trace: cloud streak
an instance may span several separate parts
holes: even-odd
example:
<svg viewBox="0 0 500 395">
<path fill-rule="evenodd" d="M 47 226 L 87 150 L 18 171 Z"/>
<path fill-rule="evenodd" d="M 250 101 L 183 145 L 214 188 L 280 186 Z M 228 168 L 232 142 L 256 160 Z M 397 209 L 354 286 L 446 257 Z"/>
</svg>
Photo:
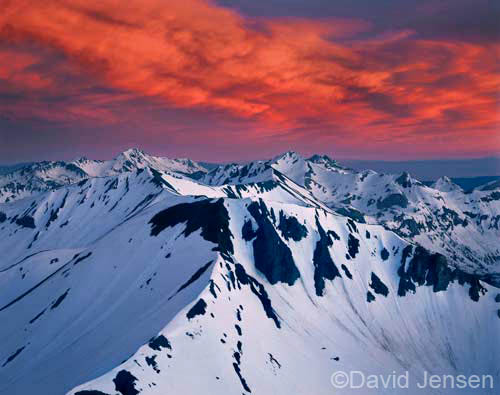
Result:
<svg viewBox="0 0 500 395">
<path fill-rule="evenodd" d="M 290 141 L 305 141 L 313 137 L 320 144 L 345 144 L 345 139 L 367 150 L 370 144 L 386 146 L 392 150 L 396 144 L 408 144 L 423 149 L 447 139 L 451 153 L 466 144 L 471 152 L 487 152 L 500 147 L 496 133 L 499 128 L 500 42 L 477 43 L 440 39 L 419 39 L 416 31 L 391 32 L 371 39 L 358 39 L 358 33 L 370 31 L 370 25 L 362 20 L 329 18 L 324 20 L 247 18 L 233 11 L 203 0 L 186 0 L 74 1 L 52 0 L 43 1 L 17 0 L 6 2 L 0 21 L 0 43 L 6 48 L 0 51 L 0 73 L 0 79 L 7 82 L 0 92 L 0 111 L 12 118 L 35 117 L 54 120 L 87 120 L 114 123 L 126 109 L 134 108 L 128 102 L 133 98 L 147 98 L 157 105 L 173 108 L 211 111 L 233 120 L 241 119 L 252 134 L 272 137 L 289 136 Z M 46 107 L 51 97 L 69 96 L 71 100 L 63 100 L 58 108 Z M 51 67 L 36 68 L 54 53 L 61 57 Z M 19 48 L 34 46 L 44 50 L 26 52 Z M 1 99 L 10 95 L 17 95 L 16 99 Z"/>
</svg>

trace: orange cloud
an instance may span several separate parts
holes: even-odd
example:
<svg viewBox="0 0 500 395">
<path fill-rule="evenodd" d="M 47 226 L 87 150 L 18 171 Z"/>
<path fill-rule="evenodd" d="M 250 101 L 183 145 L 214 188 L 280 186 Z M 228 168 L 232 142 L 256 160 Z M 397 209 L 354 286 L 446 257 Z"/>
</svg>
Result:
<svg viewBox="0 0 500 395">
<path fill-rule="evenodd" d="M 477 151 L 495 146 L 500 149 L 498 138 L 499 120 L 498 94 L 500 87 L 500 43 L 476 44 L 439 40 L 420 40 L 411 32 L 398 32 L 369 40 L 348 40 L 357 33 L 370 29 L 366 22 L 353 20 L 247 19 L 237 13 L 203 0 L 112 0 L 100 1 L 78 0 L 12 0 L 6 2 L 0 20 L 0 41 L 18 46 L 35 43 L 63 53 L 79 73 L 87 74 L 104 85 L 134 95 L 147 97 L 168 107 L 210 109 L 255 122 L 254 133 L 284 134 L 293 140 L 312 133 L 318 140 L 333 141 L 347 137 L 361 145 L 394 142 L 412 144 L 418 139 L 428 145 L 443 138 L 472 144 Z M 58 84 L 45 75 L 29 72 L 29 65 L 34 59 L 12 56 L 14 65 L 0 67 L 0 77 L 23 89 L 49 90 Z M 95 96 L 82 97 L 76 107 L 66 109 L 74 118 L 96 116 L 112 121 L 113 115 L 100 106 L 113 100 L 113 95 Z"/>
</svg>

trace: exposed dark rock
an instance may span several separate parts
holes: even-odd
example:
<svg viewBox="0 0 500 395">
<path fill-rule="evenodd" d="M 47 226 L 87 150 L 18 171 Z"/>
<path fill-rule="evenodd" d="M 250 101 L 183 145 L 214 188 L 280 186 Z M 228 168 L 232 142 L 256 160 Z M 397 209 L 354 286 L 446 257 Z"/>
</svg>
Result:
<svg viewBox="0 0 500 395">
<path fill-rule="evenodd" d="M 421 224 L 417 222 L 412 218 L 406 218 L 405 219 L 403 215 L 395 217 L 394 219 L 400 223 L 400 225 L 396 231 L 399 235 L 406 235 L 412 237 L 419 235 L 423 231 L 425 231 L 425 225 Z"/>
<path fill-rule="evenodd" d="M 207 305 L 205 301 L 201 298 L 200 298 L 196 304 L 188 311 L 186 315 L 188 319 L 191 319 L 199 315 L 203 315 L 205 314 Z"/>
<path fill-rule="evenodd" d="M 136 395 L 140 393 L 135 387 L 135 383 L 138 379 L 129 372 L 125 370 L 121 370 L 116 376 L 113 380 L 115 386 L 115 390 L 119 392 L 123 395 Z"/>
<path fill-rule="evenodd" d="M 253 226 L 251 221 L 250 220 L 246 220 L 242 228 L 242 236 L 245 241 L 249 241 L 253 239 L 256 235 L 256 233 L 253 229 Z"/>
<path fill-rule="evenodd" d="M 51 212 L 51 214 L 46 224 L 46 228 L 48 228 L 53 221 L 57 220 L 59 213 L 63 208 L 65 205 L 69 192 L 67 192 L 64 197 L 61 203 L 56 210 L 52 209 Z"/>
<path fill-rule="evenodd" d="M 291 252 L 287 245 L 283 242 L 277 233 L 271 221 L 269 220 L 270 214 L 264 202 L 260 199 L 259 203 L 254 202 L 249 205 L 248 210 L 258 224 L 258 228 L 253 244 L 254 259 L 256 268 L 262 273 L 271 284 L 282 282 L 292 286 L 301 275 L 295 265 Z"/>
<path fill-rule="evenodd" d="M 271 353 L 268 353 L 270 362 L 275 365 L 277 365 L 280 370 L 282 366 L 279 362 Z"/>
<path fill-rule="evenodd" d="M 404 172 L 394 181 L 398 184 L 404 187 L 404 188 L 408 188 L 412 186 L 410 175 L 406 172 Z"/>
<path fill-rule="evenodd" d="M 348 278 L 352 280 L 352 275 L 348 269 L 343 263 L 341 266 L 341 267 L 344 272 Z"/>
<path fill-rule="evenodd" d="M 23 227 L 30 228 L 34 229 L 36 226 L 35 227 L 35 222 L 33 217 L 28 215 L 24 215 L 23 217 L 15 219 L 15 223 L 18 225 Z"/>
<path fill-rule="evenodd" d="M 359 246 L 360 244 L 358 239 L 351 234 L 349 234 L 348 243 L 348 253 L 351 258 L 355 258 L 356 255 L 359 251 Z"/>
<path fill-rule="evenodd" d="M 6 221 L 7 217 L 5 213 L 1 212 L 0 213 L 0 223 L 2 223 Z"/>
<path fill-rule="evenodd" d="M 216 287 L 219 291 L 220 293 L 220 289 L 216 283 L 212 280 L 210 280 L 209 285 L 209 290 L 213 297 L 216 298 L 217 298 L 217 295 L 215 291 L 215 289 Z"/>
<path fill-rule="evenodd" d="M 74 263 L 72 264 L 75 266 L 82 261 L 86 259 L 92 255 L 92 252 L 89 252 L 89 253 L 81 257 L 75 257 L 76 259 Z"/>
<path fill-rule="evenodd" d="M 436 212 L 436 216 L 441 219 L 450 223 L 453 223 L 454 226 L 462 225 L 464 227 L 468 225 L 468 223 L 467 219 L 461 219 L 458 213 L 455 211 L 446 207 L 443 207 L 443 213 L 444 214 L 440 215 Z"/>
<path fill-rule="evenodd" d="M 394 206 L 398 206 L 403 208 L 407 208 L 408 202 L 407 198 L 403 195 L 398 193 L 394 193 L 389 195 L 383 199 L 381 201 L 380 197 L 377 201 L 377 208 L 380 210 L 386 209 L 390 208 Z"/>
<path fill-rule="evenodd" d="M 287 240 L 291 239 L 295 241 L 299 241 L 303 238 L 307 236 L 308 232 L 306 227 L 298 222 L 297 218 L 293 217 L 288 217 L 280 209 L 279 218 L 279 224 L 277 228 L 280 230 L 284 238 Z"/>
<path fill-rule="evenodd" d="M 153 184 L 158 185 L 156 186 L 162 187 L 164 186 L 174 191 L 176 191 L 176 189 L 169 183 L 165 180 L 163 178 L 160 172 L 159 172 L 153 168 L 150 167 L 149 169 L 151 172 L 153 176 L 152 180 Z"/>
<path fill-rule="evenodd" d="M 246 381 L 243 377 L 238 363 L 234 362 L 233 365 L 235 371 L 240 380 L 241 383 L 245 391 L 251 393 L 251 390 L 248 385 Z"/>
<path fill-rule="evenodd" d="M 79 391 L 74 394 L 77 395 L 109 395 L 111 394 L 104 393 L 100 391 L 94 390 L 82 390 L 84 391 Z"/>
<path fill-rule="evenodd" d="M 403 249 L 402 253 L 402 257 L 401 262 L 402 266 L 405 266 L 407 258 L 410 256 L 413 251 L 413 247 L 412 245 L 408 245 Z"/>
<path fill-rule="evenodd" d="M 32 324 L 45 313 L 46 309 L 43 310 L 32 319 L 28 322 L 31 324 Z"/>
<path fill-rule="evenodd" d="M 473 219 L 477 217 L 478 217 L 479 214 L 470 212 L 468 211 L 463 211 L 464 215 L 465 215 L 470 218 Z"/>
<path fill-rule="evenodd" d="M 239 336 L 242 336 L 242 332 L 241 327 L 237 324 L 235 324 L 235 328 Z"/>
<path fill-rule="evenodd" d="M 239 365 L 241 361 L 241 356 L 240 352 L 235 352 L 234 351 L 233 356 L 237 363 Z"/>
<path fill-rule="evenodd" d="M 9 363 L 15 359 L 25 348 L 25 346 L 23 346 L 16 350 L 13 354 L 9 356 L 5 362 L 3 363 L 2 367 L 4 367 Z"/>
<path fill-rule="evenodd" d="M 498 293 L 495 298 L 495 302 L 500 303 L 500 293 Z"/>
<path fill-rule="evenodd" d="M 332 280 L 336 277 L 341 277 L 337 267 L 334 263 L 329 252 L 328 247 L 334 245 L 321 226 L 318 220 L 315 221 L 318 228 L 318 232 L 321 238 L 317 241 L 313 256 L 313 264 L 315 268 L 314 275 L 315 290 L 317 296 L 322 296 L 324 291 L 325 283 L 325 279 Z"/>
<path fill-rule="evenodd" d="M 70 261 L 59 268 L 32 287 L 5 305 L 0 308 L 0 312 L 8 308 L 22 299 L 53 277 L 63 270 L 72 262 Z M 77 253 L 73 259 L 75 259 L 78 255 Z"/>
<path fill-rule="evenodd" d="M 51 310 L 52 310 L 58 307 L 66 297 L 68 294 L 70 289 L 68 288 L 65 292 L 54 301 L 51 306 Z"/>
<path fill-rule="evenodd" d="M 333 230 L 329 230 L 326 232 L 328 236 L 329 236 L 331 241 L 335 240 L 339 241 L 340 240 L 340 236 L 334 231 Z"/>
<path fill-rule="evenodd" d="M 480 295 L 486 294 L 487 290 L 481 285 L 479 276 L 469 274 L 456 269 L 454 272 L 457 278 L 460 285 L 469 284 L 470 286 L 469 290 L 469 294 L 470 298 L 474 301 L 479 301 Z"/>
<path fill-rule="evenodd" d="M 483 197 L 479 200 L 486 202 L 490 202 L 493 201 L 500 200 L 500 192 L 496 191 L 485 197 Z"/>
<path fill-rule="evenodd" d="M 142 201 L 137 204 L 129 214 L 129 216 L 130 216 L 137 211 L 140 207 L 144 207 L 145 206 L 155 198 L 158 194 L 148 194 Z M 94 205 L 94 203 L 92 203 L 91 207 L 95 206 Z"/>
<path fill-rule="evenodd" d="M 381 256 L 382 260 L 386 261 L 389 257 L 389 253 L 387 249 L 385 248 L 383 248 L 381 252 Z"/>
<path fill-rule="evenodd" d="M 371 275 L 371 282 L 369 285 L 374 291 L 377 294 L 383 295 L 383 296 L 387 297 L 389 293 L 389 289 L 388 288 L 380 279 L 376 274 L 372 272 Z"/>
<path fill-rule="evenodd" d="M 356 223 L 351 219 L 349 218 L 347 221 L 347 225 L 350 231 L 350 232 L 359 233 Z"/>
<path fill-rule="evenodd" d="M 213 261 L 209 261 L 208 263 L 204 265 L 195 272 L 188 281 L 181 286 L 176 292 L 173 296 L 169 297 L 169 301 L 171 299 L 180 292 L 200 278 L 207 269 L 212 265 Z"/>
<path fill-rule="evenodd" d="M 244 285 L 249 285 L 251 290 L 259 299 L 263 307 L 267 317 L 273 320 L 277 328 L 280 328 L 281 326 L 280 322 L 271 304 L 271 300 L 269 298 L 264 286 L 251 276 L 247 274 L 243 266 L 237 263 L 235 265 L 235 271 L 236 277 L 239 282 Z"/>
<path fill-rule="evenodd" d="M 182 174 L 195 180 L 199 180 L 200 179 L 205 175 L 207 174 L 206 171 L 203 171 L 199 170 L 201 171 L 196 171 L 192 173 L 182 173 Z"/>
<path fill-rule="evenodd" d="M 362 212 L 351 207 L 342 207 L 338 209 L 337 208 L 336 212 L 344 216 L 351 218 L 360 223 L 366 223 L 365 217 L 364 216 Z"/>
<path fill-rule="evenodd" d="M 369 290 L 367 293 L 367 299 L 366 299 L 368 303 L 372 303 L 370 302 L 375 301 L 375 297 Z"/>
<path fill-rule="evenodd" d="M 153 370 L 157 373 L 160 373 L 160 369 L 158 367 L 156 360 L 157 355 L 154 355 L 150 357 L 146 356 L 145 360 L 148 366 L 151 366 Z"/>
<path fill-rule="evenodd" d="M 398 291 L 398 295 L 404 296 L 408 290 L 415 292 L 416 290 L 415 284 L 421 286 L 426 284 L 426 279 L 429 273 L 429 281 L 436 278 L 436 273 L 443 273 L 444 274 L 439 280 L 439 285 L 436 284 L 434 291 L 446 289 L 451 279 L 451 271 L 446 265 L 444 258 L 440 255 L 435 254 L 431 255 L 426 251 L 420 247 L 417 247 L 413 257 L 409 263 L 407 269 L 404 269 L 404 264 L 399 268 L 398 273 L 400 277 L 400 282 Z M 449 272 L 444 275 L 447 268 Z M 406 247 L 402 254 L 405 255 Z M 406 260 L 406 256 L 402 257 Z"/>
<path fill-rule="evenodd" d="M 154 338 L 153 338 L 149 341 L 148 346 L 152 349 L 157 351 L 161 351 L 162 348 L 167 348 L 171 350 L 172 348 L 170 343 L 166 337 L 162 335 L 160 335 Z"/>
<path fill-rule="evenodd" d="M 450 283 L 457 281 L 461 285 L 470 284 L 469 295 L 473 301 L 478 301 L 481 294 L 486 294 L 486 289 L 481 285 L 479 276 L 466 273 L 458 269 L 453 269 L 448 266 L 446 258 L 440 254 L 432 254 L 420 246 L 416 247 L 415 251 L 412 258 L 406 267 L 405 263 L 409 253 L 406 255 L 408 245 L 403 252 L 402 263 L 397 273 L 400 277 L 400 281 L 398 291 L 398 296 L 405 296 L 408 291 L 416 292 L 416 286 L 432 286 L 434 292 L 445 291 Z"/>
<path fill-rule="evenodd" d="M 156 236 L 168 227 L 172 227 L 181 223 L 186 223 L 186 227 L 183 233 L 186 237 L 201 228 L 201 235 L 204 239 L 212 242 L 218 245 L 218 250 L 222 252 L 233 253 L 233 247 L 231 239 L 232 235 L 229 229 L 229 215 L 222 199 L 214 201 L 207 199 L 201 201 L 179 204 L 168 208 L 156 214 L 149 222 L 152 226 L 151 231 L 151 236 Z"/>
</svg>

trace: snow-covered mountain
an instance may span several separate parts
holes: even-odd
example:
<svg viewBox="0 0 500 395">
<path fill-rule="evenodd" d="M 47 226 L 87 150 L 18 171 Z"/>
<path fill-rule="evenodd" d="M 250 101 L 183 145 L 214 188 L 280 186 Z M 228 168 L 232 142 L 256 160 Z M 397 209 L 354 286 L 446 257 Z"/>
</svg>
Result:
<svg viewBox="0 0 500 395">
<path fill-rule="evenodd" d="M 169 172 L 197 177 L 207 172 L 205 168 L 197 163 L 188 159 L 172 159 L 152 156 L 134 148 L 125 151 L 112 160 L 103 161 L 80 158 L 70 162 L 59 161 L 53 162 L 41 162 L 24 165 L 20 167 L 13 166 L 9 172 L 7 168 L 0 176 L 0 202 L 8 202 L 56 189 L 62 186 L 76 183 L 84 179 L 96 177 L 107 177 L 149 167 L 162 171 Z"/>
<path fill-rule="evenodd" d="M 500 291 L 497 280 L 498 246 L 498 186 L 486 185 L 467 194 L 442 179 L 431 189 L 407 175 L 382 175 L 372 172 L 355 172 L 324 156 L 303 157 L 291 152 L 268 161 L 218 166 L 211 170 L 189 161 L 161 159 L 132 149 L 110 162 L 83 160 L 72 162 L 82 173 L 71 172 L 59 162 L 55 176 L 48 167 L 23 174 L 24 180 L 61 180 L 60 185 L 32 191 L 23 198 L 0 204 L 0 323 L 0 394 L 128 395 L 133 394 L 328 394 L 336 392 L 330 381 L 333 372 L 355 370 L 373 374 L 409 371 L 412 378 L 420 380 L 424 371 L 434 374 L 490 374 L 499 385 Z M 458 247 L 452 243 L 467 242 L 470 258 Z M 404 393 L 423 393 L 414 386 Z M 379 390 L 363 389 L 363 393 L 380 394 Z M 456 393 L 428 389 L 426 393 Z M 399 394 L 397 387 L 382 393 Z M 409 233 L 416 221 L 418 233 Z M 496 388 L 480 393 L 495 394 Z"/>
<path fill-rule="evenodd" d="M 500 189 L 500 184 L 495 181 L 466 192 L 446 177 L 441 178 L 431 186 L 427 186 L 405 173 L 396 175 L 388 174 L 380 174 L 369 170 L 360 172 L 342 166 L 337 162 L 326 156 L 315 155 L 307 159 L 293 152 L 289 152 L 271 160 L 221 166 L 204 176 L 201 181 L 214 185 L 251 183 L 257 180 L 261 182 L 265 180 L 271 168 L 279 171 L 312 193 L 314 197 L 339 213 L 350 217 L 358 221 L 382 225 L 408 240 L 419 244 L 432 251 L 441 253 L 448 258 L 452 265 L 492 278 L 494 273 L 500 273 Z"/>
</svg>

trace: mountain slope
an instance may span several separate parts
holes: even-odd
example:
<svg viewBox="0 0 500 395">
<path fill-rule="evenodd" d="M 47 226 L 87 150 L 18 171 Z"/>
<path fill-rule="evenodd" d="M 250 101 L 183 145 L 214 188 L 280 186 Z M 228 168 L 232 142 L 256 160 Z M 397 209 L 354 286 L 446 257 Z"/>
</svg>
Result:
<svg viewBox="0 0 500 395">
<path fill-rule="evenodd" d="M 173 159 L 151 156 L 138 149 L 129 149 L 111 160 L 106 161 L 92 160 L 85 158 L 81 158 L 71 162 L 58 161 L 54 162 L 42 162 L 24 165 L 19 168 L 14 166 L 4 174 L 0 174 L 0 202 L 10 202 L 47 191 L 54 190 L 63 186 L 73 184 L 89 178 L 114 176 L 147 168 L 151 168 L 157 171 L 166 172 L 196 178 L 207 172 L 204 167 L 188 159 Z"/>
<path fill-rule="evenodd" d="M 241 165 L 235 164 L 220 166 L 199 180 L 211 185 L 232 184 L 245 184 L 257 181 L 264 182 L 274 169 L 309 191 L 317 200 L 343 215 L 349 216 L 357 221 L 380 224 L 412 242 L 418 243 L 428 249 L 445 255 L 451 264 L 464 270 L 480 274 L 490 281 L 496 281 L 500 272 L 500 250 L 498 243 L 500 236 L 500 186 L 496 182 L 465 192 L 445 176 L 428 187 L 406 173 L 397 175 L 377 173 L 369 170 L 360 172 L 342 166 L 332 159 L 326 156 L 315 155 L 307 159 L 293 152 L 289 152 L 268 161 L 259 161 Z"/>
<path fill-rule="evenodd" d="M 336 370 L 383 374 L 408 370 L 416 381 L 426 371 L 432 374 L 490 374 L 499 382 L 498 366 L 500 317 L 500 290 L 478 270 L 465 270 L 446 254 L 434 253 L 387 229 L 392 223 L 376 224 L 362 223 L 337 212 L 344 208 L 365 210 L 366 222 L 395 217 L 396 208 L 376 208 L 383 216 L 372 214 L 368 199 L 380 202 L 399 191 L 409 203 L 398 212 L 408 216 L 419 214 L 403 210 L 420 200 L 433 205 L 440 195 L 445 208 L 464 194 L 459 190 L 441 191 L 423 186 L 408 176 L 381 176 L 373 172 L 356 173 L 325 157 L 301 158 L 291 152 L 266 164 L 239 165 L 211 170 L 212 185 L 205 179 L 196 180 L 177 172 L 147 166 L 102 177 L 93 177 L 0 206 L 0 247 L 4 255 L 0 265 L 0 339 L 5 346 L 0 349 L 0 394 L 111 395 L 184 393 L 325 394 L 335 392 L 329 379 Z M 467 194 L 469 206 L 498 215 L 494 186 Z M 484 228 L 485 237 L 493 237 L 495 231 Z M 398 395 L 399 388 L 385 392 Z"/>
</svg>

